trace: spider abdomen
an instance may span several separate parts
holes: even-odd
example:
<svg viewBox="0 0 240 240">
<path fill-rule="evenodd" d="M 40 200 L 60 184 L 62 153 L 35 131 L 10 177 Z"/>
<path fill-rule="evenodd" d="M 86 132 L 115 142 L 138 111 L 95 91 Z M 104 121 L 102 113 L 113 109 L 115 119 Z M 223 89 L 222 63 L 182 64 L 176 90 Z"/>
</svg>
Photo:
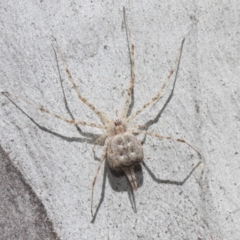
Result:
<svg viewBox="0 0 240 240">
<path fill-rule="evenodd" d="M 107 157 L 110 167 L 114 169 L 128 168 L 134 165 L 138 164 L 142 161 L 144 156 L 143 153 L 143 148 L 141 144 L 137 138 L 132 134 L 127 132 L 123 132 L 125 133 L 115 135 L 111 140 L 109 143 L 107 151 Z"/>
</svg>

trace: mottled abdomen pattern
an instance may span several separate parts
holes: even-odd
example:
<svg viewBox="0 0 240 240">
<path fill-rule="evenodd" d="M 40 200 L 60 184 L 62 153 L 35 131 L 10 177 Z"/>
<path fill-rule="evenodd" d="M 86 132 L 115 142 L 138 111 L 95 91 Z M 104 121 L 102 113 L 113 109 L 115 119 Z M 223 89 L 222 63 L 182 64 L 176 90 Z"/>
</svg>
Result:
<svg viewBox="0 0 240 240">
<path fill-rule="evenodd" d="M 107 151 L 107 157 L 110 167 L 114 169 L 121 169 L 128 168 L 134 165 L 138 164 L 142 161 L 144 156 L 143 153 L 143 149 L 141 144 L 137 138 L 132 134 L 131 133 L 123 132 L 125 133 L 115 135 L 109 143 Z"/>
</svg>

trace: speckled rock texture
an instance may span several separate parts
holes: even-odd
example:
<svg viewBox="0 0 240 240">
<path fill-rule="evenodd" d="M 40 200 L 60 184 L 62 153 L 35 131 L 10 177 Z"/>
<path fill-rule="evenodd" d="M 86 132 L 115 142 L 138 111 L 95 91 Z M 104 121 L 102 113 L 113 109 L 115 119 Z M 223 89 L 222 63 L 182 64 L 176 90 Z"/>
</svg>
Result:
<svg viewBox="0 0 240 240">
<path fill-rule="evenodd" d="M 0 239 L 58 239 L 67 240 L 112 239 L 211 240 L 238 240 L 240 235 L 240 161 L 239 154 L 240 132 L 240 38 L 239 34 L 240 16 L 240 7 L 237 1 L 150 0 L 136 1 L 10 1 L 2 0 L 0 4 L 0 68 L 0 91 L 7 91 L 35 103 L 69 119 L 100 123 L 97 116 L 79 100 L 64 70 L 64 64 L 60 59 L 56 60 L 54 49 L 56 39 L 80 91 L 95 107 L 113 118 L 124 105 L 125 95 L 130 79 L 130 63 L 126 35 L 123 22 L 123 6 L 125 6 L 129 26 L 135 47 L 135 65 L 136 81 L 131 109 L 135 111 L 157 93 L 168 74 L 177 55 L 182 39 L 186 38 L 173 95 L 169 97 L 173 87 L 174 77 L 170 80 L 161 99 L 155 104 L 143 111 L 135 120 L 134 124 L 144 124 L 158 115 L 160 119 L 149 127 L 149 131 L 168 136 L 185 139 L 201 152 L 202 159 L 185 144 L 167 140 L 160 140 L 147 135 L 143 146 L 145 165 L 138 166 L 136 172 L 139 189 L 133 193 L 125 176 L 110 170 L 108 164 L 102 166 L 96 183 L 94 195 L 94 219 L 90 212 L 91 187 L 103 146 L 97 146 L 95 158 L 92 151 L 93 143 L 103 131 L 89 127 L 71 125 L 43 113 L 15 98 L 9 99 L 0 94 L 0 142 L 1 147 L 0 218 Z"/>
</svg>

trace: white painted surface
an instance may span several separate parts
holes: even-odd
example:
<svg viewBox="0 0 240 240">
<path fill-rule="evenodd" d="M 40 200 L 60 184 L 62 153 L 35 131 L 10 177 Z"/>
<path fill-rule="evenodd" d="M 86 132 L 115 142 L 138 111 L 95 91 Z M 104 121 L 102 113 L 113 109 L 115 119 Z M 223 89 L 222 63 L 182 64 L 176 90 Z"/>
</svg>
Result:
<svg viewBox="0 0 240 240">
<path fill-rule="evenodd" d="M 135 194 L 137 213 L 133 211 L 127 191 L 120 191 L 126 183 L 124 177 L 119 179 L 109 174 L 104 189 L 105 197 L 96 217 L 95 224 L 91 224 L 90 205 L 91 184 L 98 164 L 93 158 L 92 145 L 84 136 L 80 135 L 76 128 L 43 114 L 15 99 L 15 103 L 40 125 L 47 129 L 41 129 L 20 111 L 5 97 L 1 96 L 0 121 L 1 145 L 28 182 L 45 207 L 56 231 L 61 239 L 232 239 L 239 239 L 240 206 L 240 163 L 239 159 L 240 121 L 239 103 L 240 49 L 239 24 L 240 8 L 236 1 L 143 1 L 136 3 L 121 0 L 121 3 L 80 1 L 61 2 L 53 1 L 2 1 L 0 10 L 1 26 L 1 63 L 0 90 L 14 93 L 69 118 L 63 99 L 56 62 L 52 46 L 53 42 L 51 36 L 56 38 L 65 56 L 71 71 L 83 95 L 98 108 L 114 117 L 116 109 L 120 109 L 124 101 L 124 91 L 129 84 L 130 68 L 125 32 L 123 28 L 122 6 L 126 6 L 129 25 L 134 40 L 136 60 L 135 110 L 156 93 L 167 75 L 175 58 L 182 39 L 186 38 L 181 64 L 173 97 L 158 122 L 149 129 L 168 136 L 182 137 L 193 144 L 202 153 L 205 169 L 201 175 L 201 166 L 194 172 L 183 186 L 171 184 L 157 183 L 152 179 L 144 167 L 140 173 L 143 178 L 143 183 Z M 197 155 L 182 144 L 148 138 L 144 144 L 146 164 L 159 179 L 182 181 L 199 161 Z M 96 116 L 78 100 L 64 72 L 62 73 L 68 103 L 75 118 L 98 123 Z M 146 111 L 137 119 L 139 123 L 143 123 L 156 115 L 163 105 L 168 95 L 171 84 L 169 84 L 163 99 Z M 94 203 L 96 208 L 101 195 L 103 174 L 103 167 L 96 184 Z M 81 127 L 82 131 L 100 133 L 93 129 Z M 97 152 L 101 155 L 101 146 Z M 119 190 L 115 190 L 119 183 Z"/>
</svg>

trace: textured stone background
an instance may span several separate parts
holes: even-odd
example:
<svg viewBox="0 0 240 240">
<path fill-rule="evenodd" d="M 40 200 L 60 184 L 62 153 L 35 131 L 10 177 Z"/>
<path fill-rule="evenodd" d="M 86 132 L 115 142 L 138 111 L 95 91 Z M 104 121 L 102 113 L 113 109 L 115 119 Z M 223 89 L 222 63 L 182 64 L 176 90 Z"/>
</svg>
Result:
<svg viewBox="0 0 240 240">
<path fill-rule="evenodd" d="M 161 115 L 159 122 L 150 127 L 151 131 L 186 139 L 202 153 L 202 160 L 184 144 L 147 138 L 144 145 L 146 169 L 143 165 L 137 172 L 140 188 L 132 195 L 124 176 L 115 176 L 106 166 L 102 168 L 95 188 L 94 207 L 98 206 L 93 225 L 90 210 L 91 184 L 98 164 L 91 151 L 95 134 L 100 134 L 99 130 L 81 127 L 82 132 L 76 128 L 40 112 L 14 98 L 15 106 L 4 96 L 0 95 L 1 170 L 0 193 L 0 230 L 2 239 L 182 239 L 239 239 L 240 207 L 240 164 L 239 153 L 240 131 L 240 80 L 240 37 L 239 33 L 240 9 L 238 1 L 172 1 L 120 1 L 116 3 L 108 1 L 1 1 L 0 6 L 1 45 L 0 52 L 1 63 L 0 90 L 10 92 L 34 102 L 68 118 L 71 112 L 76 119 L 99 123 L 96 116 L 78 100 L 65 74 L 61 70 L 67 105 L 65 104 L 53 48 L 53 36 L 57 39 L 71 71 L 83 95 L 98 108 L 114 117 L 116 110 L 123 106 L 125 90 L 129 84 L 130 68 L 126 38 L 123 22 L 122 6 L 126 6 L 128 21 L 135 45 L 136 73 L 133 112 L 157 92 L 172 66 L 182 39 L 186 39 L 174 94 Z M 144 123 L 158 114 L 169 95 L 173 79 L 164 93 L 164 98 L 139 116 L 135 122 Z M 100 156 L 102 147 L 98 147 L 96 153 Z M 183 185 L 176 184 L 188 177 Z M 188 176 L 199 162 L 203 162 Z M 63 62 L 58 64 L 63 70 Z"/>
</svg>

